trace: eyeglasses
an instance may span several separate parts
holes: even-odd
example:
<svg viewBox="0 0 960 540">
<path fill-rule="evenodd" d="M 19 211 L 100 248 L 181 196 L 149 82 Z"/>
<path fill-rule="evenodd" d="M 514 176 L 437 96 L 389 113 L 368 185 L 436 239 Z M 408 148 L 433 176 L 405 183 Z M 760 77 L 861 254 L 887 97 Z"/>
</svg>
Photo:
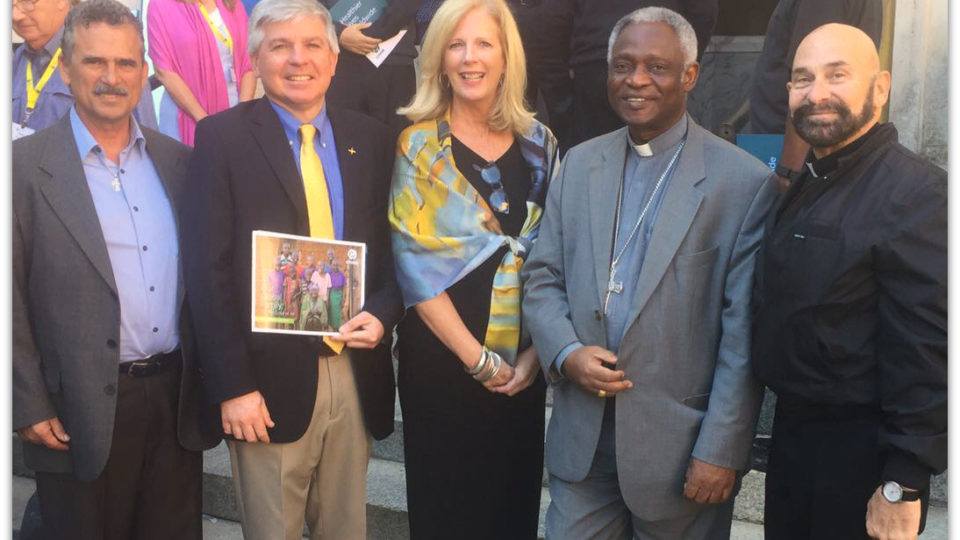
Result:
<svg viewBox="0 0 960 540">
<path fill-rule="evenodd" d="M 482 167 L 475 164 L 472 166 L 481 173 L 481 177 L 487 185 L 491 187 L 492 191 L 490 198 L 490 202 L 495 211 L 504 214 L 509 214 L 509 204 L 507 196 L 501 183 L 501 174 L 495 162 L 489 162 Z"/>
<path fill-rule="evenodd" d="M 36 4 L 39 0 L 13 0 L 12 5 L 17 8 L 23 12 L 32 12 L 35 8 Z"/>
</svg>

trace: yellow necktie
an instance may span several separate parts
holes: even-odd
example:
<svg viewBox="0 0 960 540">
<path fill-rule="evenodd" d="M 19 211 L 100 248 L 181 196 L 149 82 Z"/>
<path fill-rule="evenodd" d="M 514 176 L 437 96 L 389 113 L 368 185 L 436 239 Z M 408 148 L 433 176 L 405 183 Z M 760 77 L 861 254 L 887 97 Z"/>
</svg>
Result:
<svg viewBox="0 0 960 540">
<path fill-rule="evenodd" d="M 329 197 L 325 176 L 320 158 L 315 149 L 314 140 L 316 129 L 312 124 L 303 124 L 300 128 L 301 141 L 300 158 L 301 174 L 303 179 L 311 237 L 335 240 L 335 234 Z M 327 336 L 324 341 L 336 354 L 340 354 L 344 346 L 343 342 L 336 341 Z"/>
<path fill-rule="evenodd" d="M 311 236 L 326 239 L 335 239 L 335 234 L 327 186 L 322 164 L 314 146 L 314 138 L 316 134 L 316 128 L 310 124 L 305 124 L 300 127 L 301 141 L 300 157 L 301 173 L 303 178 Z"/>
</svg>

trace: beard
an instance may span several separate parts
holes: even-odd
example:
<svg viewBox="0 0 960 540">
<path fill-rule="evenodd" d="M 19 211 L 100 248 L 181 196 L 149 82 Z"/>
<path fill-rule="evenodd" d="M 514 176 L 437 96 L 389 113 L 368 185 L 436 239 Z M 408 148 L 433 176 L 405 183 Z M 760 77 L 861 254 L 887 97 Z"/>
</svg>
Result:
<svg viewBox="0 0 960 540">
<path fill-rule="evenodd" d="M 859 114 L 854 116 L 850 109 L 843 101 L 835 100 L 816 105 L 808 101 L 804 101 L 792 114 L 792 122 L 799 136 L 814 148 L 826 148 L 835 146 L 847 140 L 873 119 L 875 110 L 874 101 L 874 85 L 871 84 L 863 106 Z M 810 118 L 811 115 L 825 112 L 834 112 L 837 116 L 834 120 L 826 122 Z"/>
</svg>

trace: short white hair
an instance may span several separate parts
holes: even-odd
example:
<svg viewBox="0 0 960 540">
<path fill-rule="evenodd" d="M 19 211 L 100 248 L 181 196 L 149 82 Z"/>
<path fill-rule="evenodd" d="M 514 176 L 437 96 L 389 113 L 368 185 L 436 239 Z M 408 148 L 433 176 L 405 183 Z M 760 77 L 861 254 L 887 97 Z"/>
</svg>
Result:
<svg viewBox="0 0 960 540">
<path fill-rule="evenodd" d="M 252 56 L 257 53 L 264 37 L 263 26 L 268 23 L 285 22 L 304 17 L 312 16 L 319 17 L 325 25 L 328 43 L 330 47 L 335 53 L 339 53 L 339 47 L 338 40 L 330 12 L 317 0 L 262 0 L 256 4 L 250 15 L 248 25 L 248 53 Z"/>
<path fill-rule="evenodd" d="M 610 36 L 608 44 L 607 59 L 608 65 L 611 61 L 614 44 L 624 29 L 629 25 L 643 23 L 664 23 L 671 27 L 679 39 L 684 58 L 684 67 L 688 66 L 696 61 L 698 44 L 696 33 L 688 21 L 678 13 L 665 7 L 645 7 L 636 10 L 622 17 L 615 25 Z"/>
</svg>

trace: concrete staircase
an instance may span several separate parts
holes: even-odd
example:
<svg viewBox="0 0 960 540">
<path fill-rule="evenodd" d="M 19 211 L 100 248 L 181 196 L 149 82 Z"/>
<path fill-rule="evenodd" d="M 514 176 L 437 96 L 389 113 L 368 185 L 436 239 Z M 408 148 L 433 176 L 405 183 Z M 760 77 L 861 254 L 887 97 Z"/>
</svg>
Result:
<svg viewBox="0 0 960 540">
<path fill-rule="evenodd" d="M 398 402 L 395 411 L 395 431 L 390 437 L 374 444 L 367 479 L 368 501 L 367 506 L 368 538 L 378 540 L 403 540 L 409 538 L 402 443 L 403 423 Z M 224 443 L 204 453 L 204 484 L 203 488 L 204 534 L 205 539 L 228 539 L 241 538 L 238 513 L 231 475 L 229 454 Z M 743 478 L 742 487 L 735 504 L 732 538 L 743 540 L 762 540 L 763 498 L 764 473 L 753 469 Z M 14 534 L 16 539 L 24 506 L 33 490 L 32 473 L 23 464 L 19 440 L 14 436 L 13 454 L 14 492 Z M 947 538 L 947 527 L 945 478 L 938 477 L 933 495 L 935 507 L 931 510 L 925 539 Z M 543 519 L 550 500 L 545 477 L 542 490 L 539 537 L 543 538 Z M 552 411 L 551 396 L 548 390 L 548 405 L 545 412 L 548 421 Z M 762 435 L 759 441 L 757 454 L 762 454 Z M 763 466 L 765 459 L 759 459 L 755 465 Z"/>
</svg>

